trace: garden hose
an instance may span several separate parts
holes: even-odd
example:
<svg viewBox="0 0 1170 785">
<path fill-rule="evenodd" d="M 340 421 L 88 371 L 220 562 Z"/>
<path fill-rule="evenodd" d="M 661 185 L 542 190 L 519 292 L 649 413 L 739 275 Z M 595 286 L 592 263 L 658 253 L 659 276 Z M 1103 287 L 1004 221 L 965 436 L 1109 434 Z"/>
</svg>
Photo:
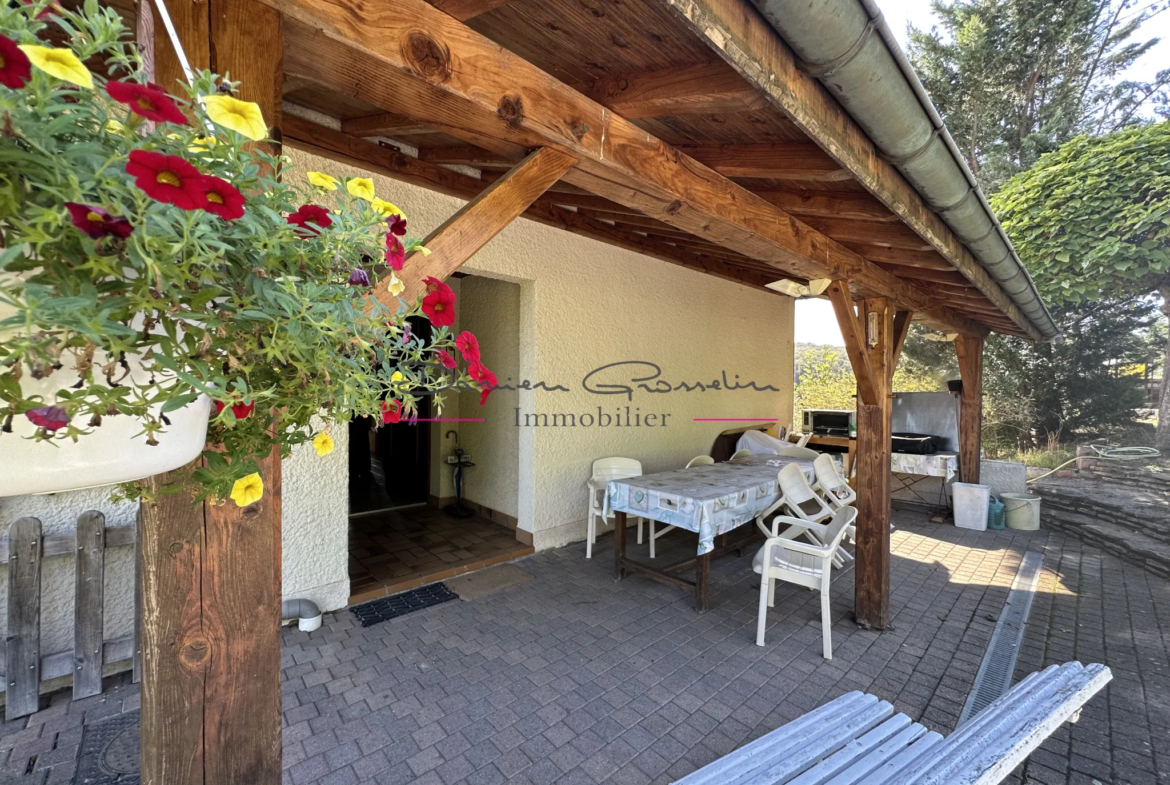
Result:
<svg viewBox="0 0 1170 785">
<path fill-rule="evenodd" d="M 1094 456 L 1079 456 L 1063 463 L 1051 470 L 1034 478 L 1027 480 L 1029 484 L 1048 476 L 1077 461 L 1085 459 L 1094 460 L 1106 460 L 1122 462 L 1141 460 L 1151 460 L 1161 456 L 1160 451 L 1154 448 L 1146 447 L 1102 447 L 1095 445 L 1088 445 L 1098 455 Z"/>
</svg>

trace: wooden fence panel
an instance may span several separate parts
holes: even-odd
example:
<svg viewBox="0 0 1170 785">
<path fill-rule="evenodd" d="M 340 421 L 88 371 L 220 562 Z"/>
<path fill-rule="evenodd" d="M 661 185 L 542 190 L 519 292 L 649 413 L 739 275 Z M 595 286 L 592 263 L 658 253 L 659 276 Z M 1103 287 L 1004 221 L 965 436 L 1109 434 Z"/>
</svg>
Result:
<svg viewBox="0 0 1170 785">
<path fill-rule="evenodd" d="M 41 549 L 42 531 L 39 519 L 25 517 L 14 522 L 9 529 L 9 552 L 6 672 L 7 685 L 6 718 L 11 719 L 38 711 L 40 674 Z"/>
<path fill-rule="evenodd" d="M 102 690 L 104 616 L 104 584 L 105 518 L 99 511 L 87 511 L 79 517 L 76 532 L 77 542 L 75 580 L 73 698 L 78 699 L 100 694 Z"/>
</svg>

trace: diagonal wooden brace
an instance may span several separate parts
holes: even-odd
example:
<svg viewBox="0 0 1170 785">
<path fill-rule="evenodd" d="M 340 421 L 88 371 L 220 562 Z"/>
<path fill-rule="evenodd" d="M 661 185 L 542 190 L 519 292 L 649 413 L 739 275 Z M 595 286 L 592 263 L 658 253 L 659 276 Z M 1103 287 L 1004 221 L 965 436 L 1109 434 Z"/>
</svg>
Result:
<svg viewBox="0 0 1170 785">
<path fill-rule="evenodd" d="M 878 404 L 878 388 L 866 349 L 865 331 L 854 310 L 854 305 L 847 282 L 843 280 L 832 281 L 827 291 L 833 306 L 845 344 L 846 350 L 856 378 L 860 402 L 865 405 L 873 406 Z"/>
<path fill-rule="evenodd" d="M 577 159 L 567 153 L 551 148 L 542 148 L 525 157 L 504 176 L 492 184 L 424 239 L 424 245 L 431 253 L 416 252 L 409 257 L 401 279 L 406 287 L 399 297 L 407 303 L 413 303 L 425 290 L 424 278 L 432 277 L 442 280 L 448 277 L 505 227 L 520 215 L 567 171 L 576 163 Z M 389 293 L 390 275 L 378 281 L 372 295 L 391 308 L 398 308 L 397 298 Z"/>
</svg>

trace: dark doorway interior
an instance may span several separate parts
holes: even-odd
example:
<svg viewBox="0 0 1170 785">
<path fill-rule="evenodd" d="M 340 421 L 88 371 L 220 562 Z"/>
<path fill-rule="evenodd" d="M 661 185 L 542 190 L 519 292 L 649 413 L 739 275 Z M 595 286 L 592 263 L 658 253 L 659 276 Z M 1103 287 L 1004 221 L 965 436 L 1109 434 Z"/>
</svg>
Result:
<svg viewBox="0 0 1170 785">
<path fill-rule="evenodd" d="M 430 476 L 430 422 L 402 422 L 390 424 L 375 423 L 371 418 L 361 418 L 350 423 L 349 480 L 350 514 L 365 513 L 427 502 Z M 429 320 L 413 317 L 410 321 L 413 334 L 429 342 L 431 327 Z M 431 418 L 431 399 L 424 396 L 417 404 L 419 421 Z"/>
</svg>

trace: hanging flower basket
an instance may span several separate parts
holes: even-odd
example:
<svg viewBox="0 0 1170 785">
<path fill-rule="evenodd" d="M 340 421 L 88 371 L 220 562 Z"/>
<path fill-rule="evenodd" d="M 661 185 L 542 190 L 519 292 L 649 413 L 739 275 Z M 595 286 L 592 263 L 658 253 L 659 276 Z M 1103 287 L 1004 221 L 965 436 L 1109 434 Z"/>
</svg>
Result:
<svg viewBox="0 0 1170 785">
<path fill-rule="evenodd" d="M 173 484 L 196 487 L 198 497 L 248 506 L 264 496 L 260 459 L 310 442 L 319 456 L 333 451 L 332 426 L 362 415 L 391 423 L 416 417 L 418 396 L 429 394 L 438 413 L 447 390 L 472 389 L 485 397 L 498 382 L 482 362 L 473 336 L 452 336 L 456 295 L 435 278 L 413 303 L 399 299 L 404 284 L 394 275 L 427 250 L 408 234 L 404 211 L 377 195 L 372 179 L 294 172 L 286 159 L 272 154 L 261 108 L 234 96 L 237 86 L 207 71 L 189 74 L 189 86 L 150 84 L 118 13 L 89 0 L 79 12 L 38 1 L 0 5 L 0 496 L 121 483 L 120 496 L 138 499 L 151 491 L 140 479 L 201 460 Z M 425 316 L 436 326 L 428 342 L 411 333 L 407 319 Z M 372 285 L 380 280 L 390 295 L 375 300 Z"/>
</svg>

